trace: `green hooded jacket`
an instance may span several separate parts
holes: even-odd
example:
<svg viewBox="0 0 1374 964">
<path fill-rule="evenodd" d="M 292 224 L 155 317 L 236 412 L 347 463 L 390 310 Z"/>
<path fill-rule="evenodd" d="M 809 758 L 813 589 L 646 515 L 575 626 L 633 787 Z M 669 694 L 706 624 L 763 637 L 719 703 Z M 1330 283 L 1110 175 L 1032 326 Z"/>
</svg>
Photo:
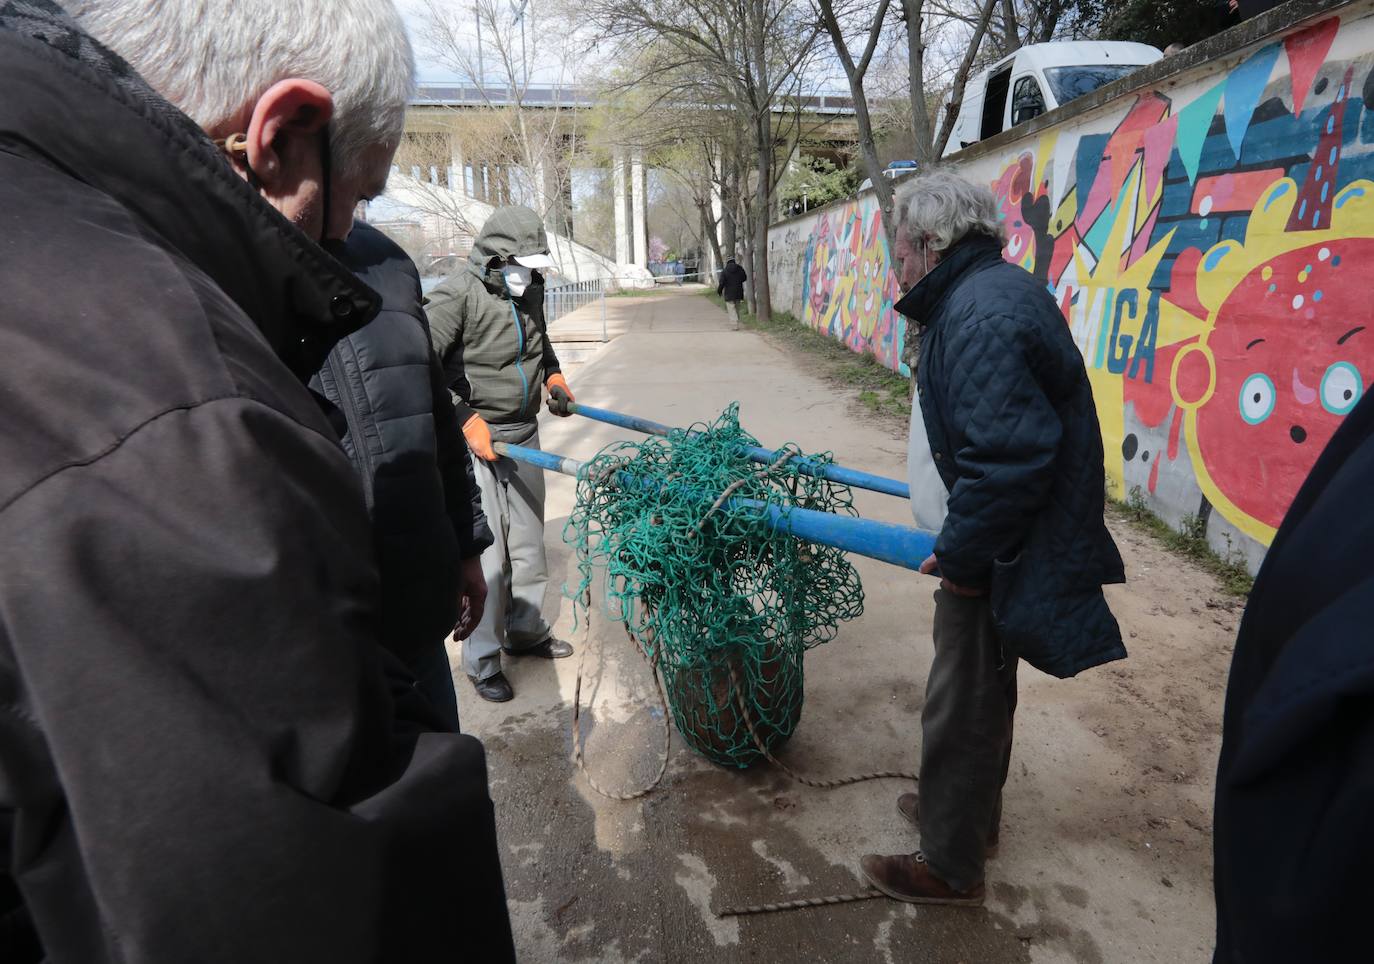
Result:
<svg viewBox="0 0 1374 964">
<path fill-rule="evenodd" d="M 468 263 L 433 289 L 426 300 L 426 311 L 434 342 L 462 425 L 475 413 L 494 425 L 536 421 L 546 379 L 561 369 L 546 332 L 543 309 L 544 281 L 537 270 L 527 291 L 516 299 L 507 291 L 500 268 L 509 258 L 549 252 L 546 232 L 537 214 L 526 207 L 508 206 L 495 210 L 476 239 Z"/>
</svg>

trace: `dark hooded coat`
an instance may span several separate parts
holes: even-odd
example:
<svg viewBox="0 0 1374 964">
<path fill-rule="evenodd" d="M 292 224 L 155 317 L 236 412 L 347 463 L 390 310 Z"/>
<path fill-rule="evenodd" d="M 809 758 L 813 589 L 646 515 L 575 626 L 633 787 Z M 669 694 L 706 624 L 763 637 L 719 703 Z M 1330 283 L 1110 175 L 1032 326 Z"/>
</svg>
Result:
<svg viewBox="0 0 1374 964">
<path fill-rule="evenodd" d="M 473 738 L 445 732 L 377 631 L 378 579 L 368 517 L 356 476 L 305 382 L 337 340 L 377 314 L 378 297 L 261 199 L 198 128 L 47 0 L 13 0 L 0 6 L 0 438 L 0 903 L 0 961 L 21 961 L 41 944 L 49 962 L 348 962 L 510 959 L 511 951 L 482 746 Z"/>
</svg>

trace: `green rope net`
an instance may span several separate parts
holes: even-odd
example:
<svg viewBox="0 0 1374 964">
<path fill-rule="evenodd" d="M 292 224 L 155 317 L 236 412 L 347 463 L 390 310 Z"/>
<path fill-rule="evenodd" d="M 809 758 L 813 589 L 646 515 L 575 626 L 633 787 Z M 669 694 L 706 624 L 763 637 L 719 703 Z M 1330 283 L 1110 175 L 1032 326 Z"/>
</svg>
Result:
<svg viewBox="0 0 1374 964">
<path fill-rule="evenodd" d="M 848 487 L 799 473 L 791 463 L 797 449 L 784 446 L 771 466 L 752 463 L 740 448 L 759 444 L 739 427 L 737 402 L 710 425 L 699 424 L 663 437 L 611 444 L 586 463 L 578 474 L 576 506 L 565 527 L 564 539 L 576 549 L 580 583 L 564 589 L 579 607 L 589 600 L 594 569 L 605 568 L 609 615 L 623 622 L 645 657 L 662 672 L 668 704 L 677 728 L 689 745 L 719 765 L 746 767 L 762 755 L 749 729 L 749 723 L 770 753 L 791 735 L 799 721 L 803 698 L 803 652 L 835 637 L 839 622 L 860 615 L 864 599 L 858 575 L 842 551 L 777 532 L 764 521 L 771 505 L 784 512 L 796 507 L 856 516 Z M 825 454 L 804 457 L 817 463 L 833 461 Z"/>
</svg>

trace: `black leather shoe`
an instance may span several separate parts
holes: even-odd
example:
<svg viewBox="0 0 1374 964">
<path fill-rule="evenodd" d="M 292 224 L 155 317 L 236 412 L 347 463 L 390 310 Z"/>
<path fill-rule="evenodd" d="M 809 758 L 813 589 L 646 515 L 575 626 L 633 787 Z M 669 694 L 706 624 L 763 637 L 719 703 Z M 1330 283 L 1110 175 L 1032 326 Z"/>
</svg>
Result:
<svg viewBox="0 0 1374 964">
<path fill-rule="evenodd" d="M 531 648 L 519 650 L 502 649 L 506 654 L 513 656 L 530 656 L 551 659 L 565 658 L 571 656 L 574 651 L 573 647 L 567 642 L 551 637 L 551 638 Z"/>
<path fill-rule="evenodd" d="M 497 703 L 509 701 L 514 697 L 513 689 L 503 673 L 498 673 L 481 681 L 469 676 L 478 695 L 484 700 Z"/>
</svg>

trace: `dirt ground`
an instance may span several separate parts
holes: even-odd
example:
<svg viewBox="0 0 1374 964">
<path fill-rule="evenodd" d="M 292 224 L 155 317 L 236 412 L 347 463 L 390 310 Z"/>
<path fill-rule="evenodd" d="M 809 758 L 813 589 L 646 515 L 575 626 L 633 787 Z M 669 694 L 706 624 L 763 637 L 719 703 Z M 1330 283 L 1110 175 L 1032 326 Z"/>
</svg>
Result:
<svg viewBox="0 0 1374 964">
<path fill-rule="evenodd" d="M 612 801 L 596 794 L 571 761 L 570 713 L 579 660 L 511 660 L 506 669 L 518 695 L 507 705 L 478 701 L 453 656 L 464 728 L 486 743 L 512 917 L 522 961 L 691 961 L 1078 962 L 1209 961 L 1213 934 L 1210 820 L 1225 681 L 1241 606 L 1201 572 L 1122 523 L 1112 525 L 1129 573 L 1127 585 L 1107 589 L 1131 656 L 1064 682 L 1021 666 L 1016 748 L 1006 792 L 1000 857 L 988 865 L 988 904 L 978 909 L 916 907 L 883 900 L 741 918 L 717 918 L 719 907 L 855 892 L 861 853 L 914 851 L 919 835 L 896 815 L 895 799 L 912 785 L 884 780 L 833 790 L 805 788 L 768 764 L 737 772 L 715 767 L 673 739 L 666 776 L 654 793 L 633 802 Z M 737 399 L 745 425 L 768 446 L 796 440 L 806 451 L 833 450 L 844 464 L 892 476 L 904 476 L 905 427 L 877 421 L 843 391 L 808 372 L 805 358 L 783 352 L 754 333 L 729 331 L 723 313 L 695 294 L 681 293 L 627 301 L 625 333 L 569 377 L 582 401 L 679 425 L 712 416 Z M 780 755 L 794 768 L 819 778 L 877 769 L 916 769 L 930 640 L 933 582 L 908 571 L 860 559 L 866 612 L 806 658 L 806 703 L 798 731 Z M 588 765 L 603 785 L 630 789 L 652 778 L 662 751 L 662 718 L 646 668 L 619 628 L 597 613 L 585 641 L 560 590 L 573 565 L 560 533 L 573 500 L 571 479 L 549 477 L 547 541 L 552 577 L 545 608 L 559 635 L 590 651 L 581 692 Z M 583 458 L 626 433 L 572 417 L 542 423 L 544 449 Z M 910 524 L 905 506 L 894 499 L 865 493 L 856 500 L 865 516 Z"/>
</svg>

